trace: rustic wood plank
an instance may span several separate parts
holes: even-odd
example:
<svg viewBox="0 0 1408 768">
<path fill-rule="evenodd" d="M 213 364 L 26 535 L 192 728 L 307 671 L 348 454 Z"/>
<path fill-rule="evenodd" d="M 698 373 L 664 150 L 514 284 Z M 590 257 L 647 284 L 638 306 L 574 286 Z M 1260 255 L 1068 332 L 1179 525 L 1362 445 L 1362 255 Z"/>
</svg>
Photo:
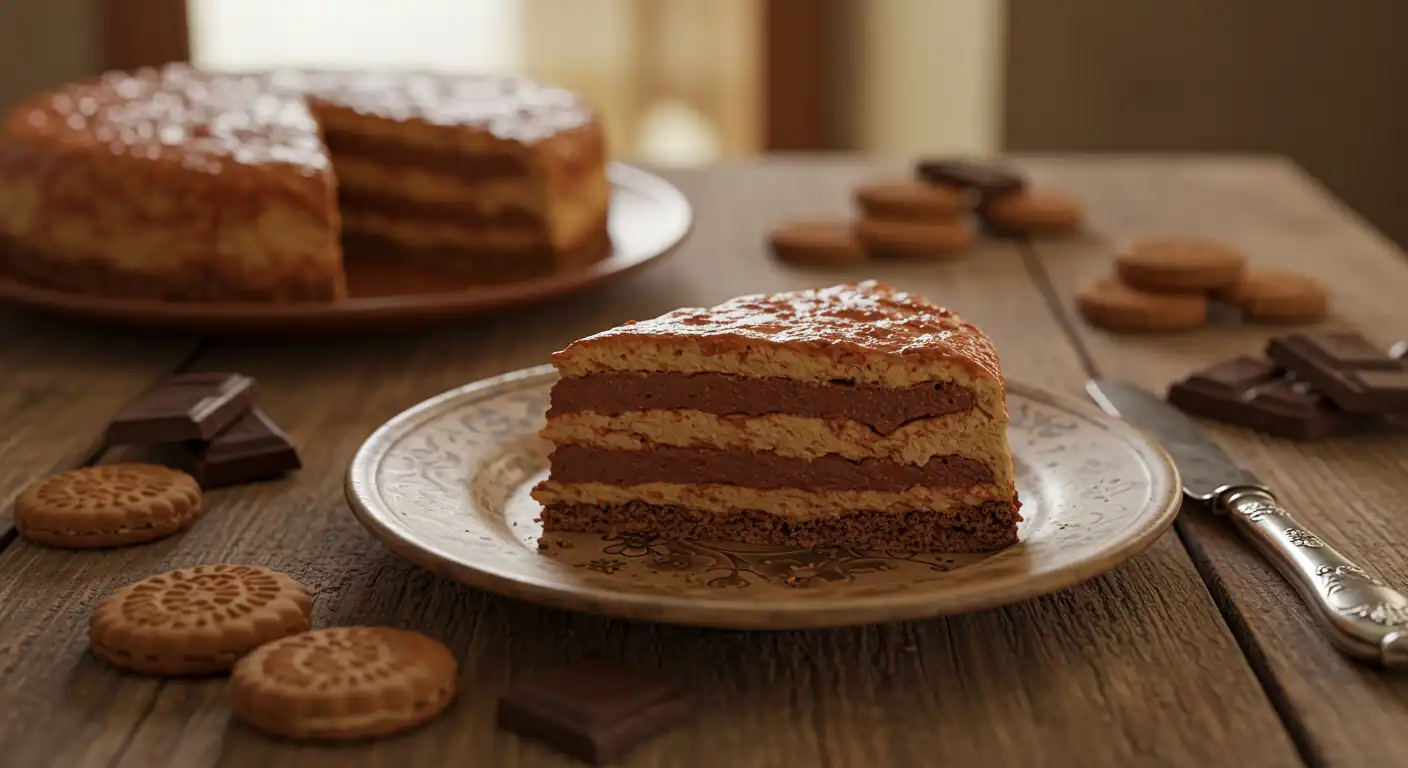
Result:
<svg viewBox="0 0 1408 768">
<path fill-rule="evenodd" d="M 1401 253 L 1294 166 L 1278 160 L 1108 158 L 1072 160 L 1034 158 L 1025 163 L 1037 182 L 1067 188 L 1085 201 L 1091 212 L 1093 235 L 1067 240 L 1035 240 L 1030 245 L 1065 304 L 1099 373 L 1131 379 L 1158 391 L 1193 368 L 1240 353 L 1259 353 L 1276 327 L 1223 325 L 1193 333 L 1155 337 L 1110 334 L 1087 326 L 1069 308 L 1080 283 L 1109 271 L 1113 244 L 1128 237 L 1155 232 L 1202 233 L 1245 248 L 1256 262 L 1286 266 L 1317 277 L 1332 287 L 1335 299 L 1333 326 L 1358 329 L 1384 345 L 1408 337 L 1408 264 Z M 1225 526 L 1198 511 L 1181 516 L 1179 527 L 1272 696 L 1313 764 L 1352 766 L 1408 764 L 1408 681 L 1361 666 L 1336 653 L 1318 632 L 1294 593 Z M 1389 582 L 1408 589 L 1408 555 L 1402 522 L 1403 499 L 1408 495 L 1408 433 L 1386 429 L 1365 436 L 1302 444 L 1208 423 L 1216 439 L 1278 490 L 1287 504 L 1342 551 Z"/>
<path fill-rule="evenodd" d="M 0 547 L 10 527 L 10 504 L 16 494 L 35 477 L 80 465 L 97 452 L 103 423 L 128 401 L 191 355 L 196 349 L 195 339 L 157 338 L 73 326 L 33 314 L 0 310 L 0 397 L 0 485 Z"/>
<path fill-rule="evenodd" d="M 274 346 L 221 343 L 198 367 L 242 370 L 260 379 L 264 406 L 301 445 L 306 467 L 296 478 L 210 493 L 208 515 L 181 537 L 135 549 L 78 556 L 19 544 L 0 555 L 0 636 L 28 638 L 0 661 L 12 674 L 0 694 L 0 737 L 13 764 L 220 766 L 426 765 L 475 759 L 495 765 L 569 765 L 569 761 L 494 730 L 495 700 L 518 674 L 592 652 L 674 675 L 700 704 L 697 722 L 640 749 L 625 764 L 648 766 L 738 765 L 924 765 L 940 754 L 951 764 L 1107 765 L 1297 764 L 1295 751 L 1177 539 L 1170 535 L 1113 573 L 1042 600 L 953 619 L 834 631 L 755 633 L 710 631 L 614 621 L 537 608 L 445 582 L 390 555 L 356 524 L 342 500 L 342 473 L 360 441 L 385 419 L 423 398 L 479 377 L 542 362 L 547 354 L 586 332 L 687 304 L 705 304 L 739 294 L 878 276 L 949 301 L 995 336 L 1009 375 L 1075 394 L 1084 375 L 1074 350 L 1051 315 L 1016 247 L 991 243 L 965 261 L 806 272 L 777 265 L 763 255 L 763 232 L 778 216 L 846 212 L 848 187 L 875 170 L 862 162 L 810 161 L 735 167 L 673 176 L 699 208 L 692 243 L 665 264 L 616 287 L 536 310 L 441 332 Z M 268 739 L 228 720 L 223 680 L 151 682 L 109 671 L 84 651 L 86 614 L 98 596 L 131 580 L 172 567 L 221 560 L 261 562 L 291 572 L 316 590 L 317 624 L 386 623 L 421 629 L 449 643 L 463 663 L 463 695 L 449 713 L 412 735 L 353 748 L 307 747 Z M 144 712 L 134 728 L 130 709 Z"/>
</svg>

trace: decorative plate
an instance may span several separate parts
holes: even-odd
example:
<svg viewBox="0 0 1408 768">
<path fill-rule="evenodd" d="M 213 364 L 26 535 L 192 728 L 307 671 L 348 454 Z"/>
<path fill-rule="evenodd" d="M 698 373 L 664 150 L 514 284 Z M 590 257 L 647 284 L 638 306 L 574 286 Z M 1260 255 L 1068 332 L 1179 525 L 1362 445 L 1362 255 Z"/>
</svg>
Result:
<svg viewBox="0 0 1408 768">
<path fill-rule="evenodd" d="M 430 399 L 389 420 L 362 445 L 349 468 L 345 489 L 352 509 L 362 524 L 395 553 L 448 578 L 507 596 L 561 608 L 634 619 L 725 628 L 773 629 L 840 626 L 926 618 L 1002 605 L 1062 589 L 1109 570 L 1146 547 L 1170 526 L 1180 505 L 1177 470 L 1161 448 L 1135 430 L 1092 409 L 1020 384 L 1008 383 L 1009 433 L 1023 506 L 1018 545 L 996 553 L 867 552 L 835 547 L 800 549 L 690 540 L 664 540 L 643 535 L 552 534 L 547 548 L 539 549 L 539 506 L 528 493 L 546 474 L 549 445 L 539 438 L 556 373 L 544 365 L 477 382 Z"/>
<path fill-rule="evenodd" d="M 685 196 L 665 180 L 634 167 L 613 162 L 607 171 L 613 189 L 608 224 L 614 250 L 608 257 L 582 269 L 504 284 L 461 287 L 453 278 L 420 270 L 388 274 L 383 266 L 349 260 L 346 266 L 350 297 L 332 302 L 170 302 L 85 295 L 33 286 L 0 272 L 0 302 L 45 312 L 118 325 L 170 329 L 184 332 L 227 334 L 309 332 L 320 333 L 396 329 L 448 322 L 488 312 L 526 305 L 583 291 L 621 278 L 671 252 L 686 238 L 692 226 L 692 210 Z"/>
</svg>

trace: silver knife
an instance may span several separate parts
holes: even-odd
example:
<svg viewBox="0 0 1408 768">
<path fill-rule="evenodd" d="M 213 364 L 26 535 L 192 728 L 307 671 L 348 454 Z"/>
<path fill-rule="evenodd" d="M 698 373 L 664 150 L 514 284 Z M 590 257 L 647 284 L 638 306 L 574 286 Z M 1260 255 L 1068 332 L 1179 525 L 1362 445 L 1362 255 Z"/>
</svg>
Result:
<svg viewBox="0 0 1408 768">
<path fill-rule="evenodd" d="M 1157 439 L 1172 457 L 1181 477 L 1185 497 L 1208 504 L 1215 512 L 1229 517 L 1235 527 L 1282 575 L 1303 598 L 1334 645 L 1350 656 L 1391 668 L 1408 667 L 1408 596 L 1393 590 L 1339 553 L 1282 507 L 1272 491 L 1252 474 L 1236 465 L 1196 422 L 1157 396 L 1129 383 L 1106 379 L 1088 381 L 1086 391 L 1110 415 L 1120 417 Z"/>
</svg>

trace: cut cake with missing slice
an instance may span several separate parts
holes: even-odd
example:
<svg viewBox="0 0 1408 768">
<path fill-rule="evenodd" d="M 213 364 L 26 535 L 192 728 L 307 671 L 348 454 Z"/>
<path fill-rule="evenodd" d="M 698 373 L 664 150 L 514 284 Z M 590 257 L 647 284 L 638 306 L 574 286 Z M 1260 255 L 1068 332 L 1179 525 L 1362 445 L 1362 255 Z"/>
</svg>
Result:
<svg viewBox="0 0 1408 768">
<path fill-rule="evenodd" d="M 951 311 L 876 281 L 813 290 L 740 297 L 708 309 L 685 308 L 576 341 L 552 357 L 560 378 L 554 387 L 543 437 L 553 443 L 549 477 L 532 492 L 541 505 L 545 536 L 554 532 L 647 533 L 662 536 L 804 547 L 835 546 L 888 551 L 990 551 L 1016 544 L 1019 508 L 1007 435 L 1005 388 L 992 342 L 979 330 Z"/>
</svg>

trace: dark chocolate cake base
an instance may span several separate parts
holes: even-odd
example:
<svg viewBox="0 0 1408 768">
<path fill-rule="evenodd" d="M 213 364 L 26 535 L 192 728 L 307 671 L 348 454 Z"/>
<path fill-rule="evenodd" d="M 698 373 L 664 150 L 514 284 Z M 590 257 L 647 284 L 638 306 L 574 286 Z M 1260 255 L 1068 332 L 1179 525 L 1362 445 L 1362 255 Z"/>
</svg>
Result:
<svg viewBox="0 0 1408 768">
<path fill-rule="evenodd" d="M 729 514 L 719 514 L 682 506 L 656 505 L 635 501 L 619 505 L 555 504 L 544 507 L 542 517 L 545 535 L 555 532 L 648 533 L 671 539 L 680 538 L 802 547 L 837 546 L 870 551 L 906 551 L 975 552 L 999 550 L 1017 544 L 1017 511 L 1013 504 L 995 501 L 967 507 L 953 515 L 917 511 L 901 514 L 864 510 L 840 516 L 806 520 L 792 520 L 749 509 Z"/>
</svg>

